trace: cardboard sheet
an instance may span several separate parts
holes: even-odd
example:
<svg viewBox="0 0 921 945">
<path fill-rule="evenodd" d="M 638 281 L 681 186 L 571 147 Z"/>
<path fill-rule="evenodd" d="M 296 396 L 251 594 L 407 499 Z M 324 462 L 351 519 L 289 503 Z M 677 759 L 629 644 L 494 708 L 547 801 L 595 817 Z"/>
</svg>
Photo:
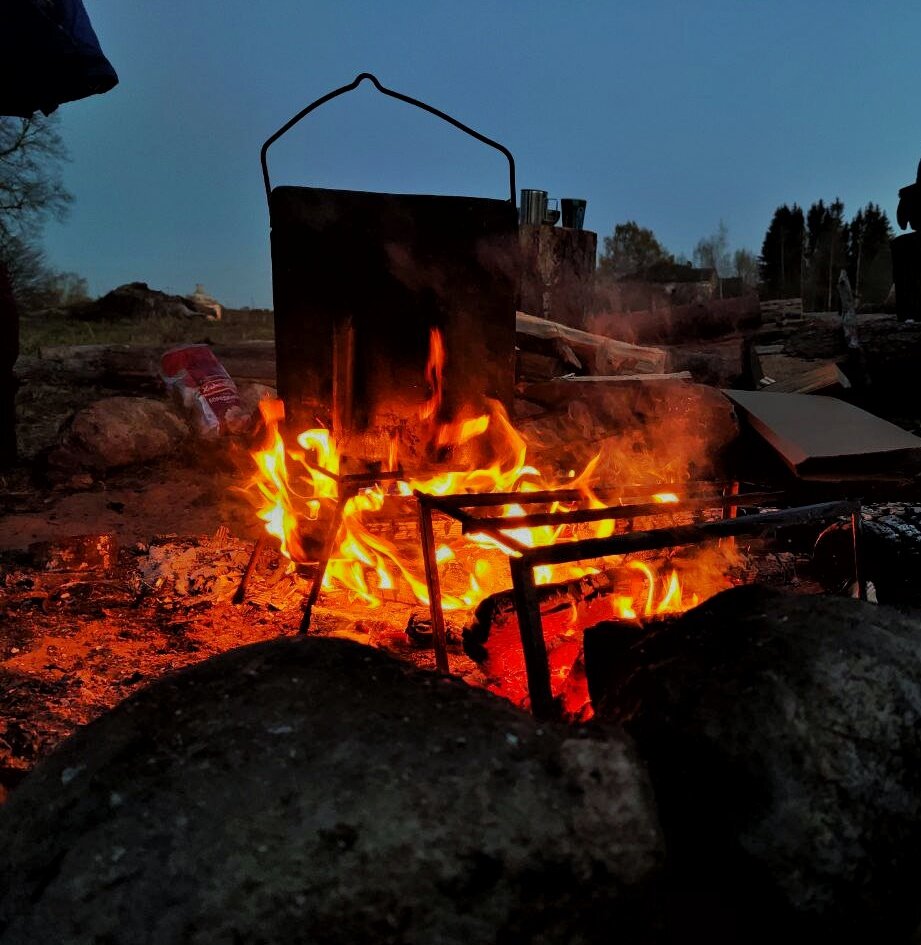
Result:
<svg viewBox="0 0 921 945">
<path fill-rule="evenodd" d="M 896 476 L 921 467 L 921 439 L 888 422 L 852 405 L 834 398 L 802 394 L 724 390 L 725 395 L 739 408 L 743 419 L 775 449 L 787 465 L 802 479 L 851 479 Z"/>
</svg>

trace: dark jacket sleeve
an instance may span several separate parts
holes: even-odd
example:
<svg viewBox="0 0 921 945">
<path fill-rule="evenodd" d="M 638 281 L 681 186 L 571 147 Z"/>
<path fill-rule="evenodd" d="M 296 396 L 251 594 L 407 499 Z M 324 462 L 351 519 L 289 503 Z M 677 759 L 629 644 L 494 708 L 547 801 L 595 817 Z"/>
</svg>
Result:
<svg viewBox="0 0 921 945">
<path fill-rule="evenodd" d="M 118 81 L 117 74 L 101 50 L 97 37 L 81 0 L 4 0 L 0 10 L 0 114 L 27 117 L 39 110 L 48 114 L 62 103 L 109 91 Z"/>
</svg>

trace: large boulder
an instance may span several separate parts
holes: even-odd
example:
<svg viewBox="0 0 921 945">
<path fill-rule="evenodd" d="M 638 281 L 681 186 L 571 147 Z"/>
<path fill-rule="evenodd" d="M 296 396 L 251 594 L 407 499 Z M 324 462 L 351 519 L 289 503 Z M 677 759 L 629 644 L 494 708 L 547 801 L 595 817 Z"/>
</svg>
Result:
<svg viewBox="0 0 921 945">
<path fill-rule="evenodd" d="M 601 718 L 622 723 L 649 764 L 670 856 L 685 899 L 702 924 L 696 932 L 711 941 L 756 942 L 784 939 L 845 942 L 905 942 L 921 916 L 921 755 L 921 618 L 843 598 L 800 596 L 752 586 L 726 591 L 678 619 L 666 620 L 647 633 L 615 625 L 600 626 L 586 635 L 588 684 Z M 730 930 L 720 939 L 717 918 Z"/>
<path fill-rule="evenodd" d="M 507 942 L 577 943 L 650 941 L 649 910 L 661 857 L 659 833 L 646 777 L 624 736 L 541 724 L 484 691 L 407 667 L 375 650 L 342 640 L 290 637 L 232 651 L 156 683 L 78 733 L 33 772 L 0 811 L 0 943 L 15 943 L 278 943 L 437 943 L 441 945 Z"/>
<path fill-rule="evenodd" d="M 156 460 L 171 454 L 190 432 L 186 424 L 166 403 L 148 398 L 116 396 L 100 400 L 77 412 L 72 419 L 60 446 L 48 456 L 52 466 L 70 469 L 76 467 L 102 470 Z"/>
</svg>

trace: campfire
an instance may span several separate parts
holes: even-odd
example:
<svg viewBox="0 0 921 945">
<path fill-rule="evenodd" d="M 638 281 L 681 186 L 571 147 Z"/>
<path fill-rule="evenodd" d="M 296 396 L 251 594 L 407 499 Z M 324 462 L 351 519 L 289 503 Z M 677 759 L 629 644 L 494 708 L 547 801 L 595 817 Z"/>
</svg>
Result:
<svg viewBox="0 0 921 945">
<path fill-rule="evenodd" d="M 272 230 L 273 339 L 260 346 L 182 345 L 167 352 L 91 346 L 68 369 L 82 385 L 87 370 L 166 382 L 178 402 L 115 395 L 78 411 L 47 458 L 72 491 L 94 489 L 90 535 L 49 525 L 65 502 L 40 497 L 45 538 L 0 559 L 0 619 L 8 618 L 0 719 L 0 789 L 15 788 L 6 817 L 14 893 L 0 898 L 0 918 L 30 911 L 58 922 L 68 889 L 107 924 L 137 888 L 170 892 L 162 913 L 178 929 L 176 903 L 187 901 L 192 933 L 254 918 L 257 938 L 280 940 L 292 929 L 347 939 L 442 940 L 433 916 L 460 939 L 602 941 L 635 927 L 717 942 L 753 920 L 766 939 L 869 938 L 915 927 L 921 800 L 916 789 L 920 630 L 916 618 L 865 601 L 917 606 L 917 563 L 921 561 L 920 438 L 846 400 L 823 395 L 852 389 L 839 361 L 879 398 L 880 363 L 858 352 L 857 317 L 803 316 L 802 300 L 778 300 L 775 316 L 753 296 L 607 311 L 591 290 L 598 243 L 564 197 L 563 228 L 542 211 L 518 219 L 514 159 L 505 147 L 365 74 L 304 109 L 263 145 L 262 164 Z M 318 106 L 368 80 L 380 92 L 422 107 L 509 159 L 509 199 L 386 194 L 271 185 L 265 155 L 270 144 Z M 151 493 L 142 533 L 99 515 L 132 516 L 143 492 Z M 79 728 L 22 788 L 24 773 Z"/>
<path fill-rule="evenodd" d="M 486 666 L 489 688 L 548 715 L 561 697 L 567 711 L 582 718 L 590 713 L 584 688 L 579 682 L 580 639 L 586 627 L 611 619 L 635 623 L 683 612 L 742 580 L 734 534 L 757 530 L 758 516 L 742 520 L 704 545 L 708 525 L 732 522 L 739 507 L 763 504 L 776 496 L 759 492 L 739 495 L 738 484 L 693 482 L 673 458 L 641 457 L 610 442 L 579 470 L 539 469 L 529 462 L 528 445 L 498 401 L 488 400 L 484 414 L 461 408 L 456 415 L 443 420 L 443 371 L 451 356 L 438 329 L 431 329 L 425 376 L 429 386 L 416 418 L 426 437 L 414 454 L 430 457 L 437 470 L 408 472 L 402 468 L 400 434 L 391 435 L 386 459 L 352 473 L 355 462 L 343 454 L 331 429 L 318 427 L 285 436 L 285 405 L 277 399 L 261 404 L 266 443 L 252 455 L 258 470 L 247 485 L 268 536 L 275 540 L 290 572 L 313 577 L 301 629 L 308 632 L 315 606 L 329 603 L 360 618 L 370 613 L 401 623 L 416 641 L 431 640 L 438 669 L 449 672 L 446 619 L 468 653 Z M 515 608 L 493 606 L 496 601 L 508 598 L 514 584 Z M 647 483 L 624 479 L 644 467 Z M 835 507 L 818 512 L 828 517 L 849 509 Z M 676 442 L 673 457 L 691 455 Z M 633 545 L 618 553 L 617 541 Z"/>
</svg>

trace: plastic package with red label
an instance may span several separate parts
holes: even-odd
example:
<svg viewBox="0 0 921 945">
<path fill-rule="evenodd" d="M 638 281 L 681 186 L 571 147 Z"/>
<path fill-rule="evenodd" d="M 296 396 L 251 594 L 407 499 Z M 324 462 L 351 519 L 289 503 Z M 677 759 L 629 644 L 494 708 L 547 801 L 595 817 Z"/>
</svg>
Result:
<svg viewBox="0 0 921 945">
<path fill-rule="evenodd" d="M 226 433 L 242 433 L 246 427 L 248 420 L 235 383 L 208 344 L 188 344 L 172 349 L 161 357 L 161 376 L 167 388 L 180 403 L 188 415 L 194 430 L 202 437 L 216 437 Z"/>
</svg>

